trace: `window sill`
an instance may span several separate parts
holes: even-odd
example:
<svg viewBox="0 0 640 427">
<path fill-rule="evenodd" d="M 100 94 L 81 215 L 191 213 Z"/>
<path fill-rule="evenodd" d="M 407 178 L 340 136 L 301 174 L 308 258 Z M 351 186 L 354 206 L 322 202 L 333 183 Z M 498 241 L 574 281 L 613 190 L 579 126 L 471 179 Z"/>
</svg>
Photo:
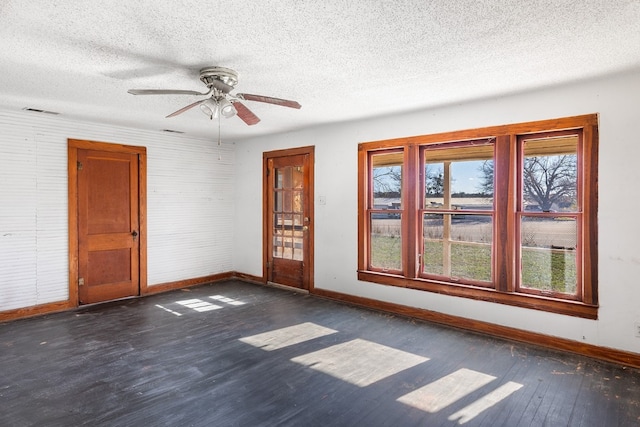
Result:
<svg viewBox="0 0 640 427">
<path fill-rule="evenodd" d="M 419 290 L 453 296 L 485 301 L 560 314 L 590 319 L 597 319 L 598 306 L 590 305 L 580 302 L 542 296 L 501 292 L 496 290 L 465 285 L 440 282 L 418 278 L 406 278 L 398 275 L 358 270 L 358 280 L 380 284 Z"/>
</svg>

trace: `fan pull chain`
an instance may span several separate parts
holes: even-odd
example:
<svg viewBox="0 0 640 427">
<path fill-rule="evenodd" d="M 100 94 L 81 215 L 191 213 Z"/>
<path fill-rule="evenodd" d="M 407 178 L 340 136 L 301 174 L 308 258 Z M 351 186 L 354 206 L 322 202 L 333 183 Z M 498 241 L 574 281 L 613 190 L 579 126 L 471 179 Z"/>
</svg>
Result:
<svg viewBox="0 0 640 427">
<path fill-rule="evenodd" d="M 221 116 L 219 113 L 218 118 L 218 159 L 220 162 L 221 158 Z"/>
</svg>

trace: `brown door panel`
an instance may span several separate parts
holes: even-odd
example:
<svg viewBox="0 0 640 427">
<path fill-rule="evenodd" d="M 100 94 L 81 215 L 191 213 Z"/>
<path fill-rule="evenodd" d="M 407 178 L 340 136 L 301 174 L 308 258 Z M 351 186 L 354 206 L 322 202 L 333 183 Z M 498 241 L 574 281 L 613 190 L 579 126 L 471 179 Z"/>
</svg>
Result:
<svg viewBox="0 0 640 427">
<path fill-rule="evenodd" d="M 138 237 L 139 231 L 138 154 L 80 149 L 78 153 L 78 259 L 79 299 L 81 303 L 91 303 L 131 296 L 139 294 L 139 248 Z"/>
<path fill-rule="evenodd" d="M 285 259 L 277 259 L 273 264 L 271 281 L 275 283 L 302 288 L 304 283 L 301 279 L 303 276 L 303 267 L 302 263 Z"/>
</svg>

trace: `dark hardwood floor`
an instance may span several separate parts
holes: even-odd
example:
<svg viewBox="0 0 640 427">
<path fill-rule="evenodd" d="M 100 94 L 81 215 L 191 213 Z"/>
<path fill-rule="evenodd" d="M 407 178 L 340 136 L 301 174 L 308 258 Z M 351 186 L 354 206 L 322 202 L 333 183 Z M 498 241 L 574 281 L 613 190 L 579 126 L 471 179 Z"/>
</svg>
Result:
<svg viewBox="0 0 640 427">
<path fill-rule="evenodd" d="M 298 293 L 254 285 L 232 280 L 158 295 L 91 306 L 72 311 L 0 324 L 0 426 L 456 426 L 640 426 L 640 371 L 611 364 L 344 305 Z"/>
</svg>

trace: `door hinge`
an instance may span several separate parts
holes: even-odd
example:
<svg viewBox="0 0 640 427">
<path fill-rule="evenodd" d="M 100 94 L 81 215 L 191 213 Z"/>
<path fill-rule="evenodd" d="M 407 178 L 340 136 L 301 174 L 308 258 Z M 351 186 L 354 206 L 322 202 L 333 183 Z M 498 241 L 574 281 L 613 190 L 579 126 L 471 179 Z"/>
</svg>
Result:
<svg viewBox="0 0 640 427">
<path fill-rule="evenodd" d="M 77 161 L 77 168 L 78 170 L 82 170 L 83 168 L 83 164 L 79 161 Z"/>
<path fill-rule="evenodd" d="M 78 280 L 78 284 L 79 286 L 83 286 L 84 284 L 84 278 L 79 278 Z"/>
<path fill-rule="evenodd" d="M 271 262 L 266 262 L 266 267 L 267 269 L 271 268 Z"/>
<path fill-rule="evenodd" d="M 266 170 L 266 176 L 270 176 L 270 170 L 268 167 Z"/>
</svg>

